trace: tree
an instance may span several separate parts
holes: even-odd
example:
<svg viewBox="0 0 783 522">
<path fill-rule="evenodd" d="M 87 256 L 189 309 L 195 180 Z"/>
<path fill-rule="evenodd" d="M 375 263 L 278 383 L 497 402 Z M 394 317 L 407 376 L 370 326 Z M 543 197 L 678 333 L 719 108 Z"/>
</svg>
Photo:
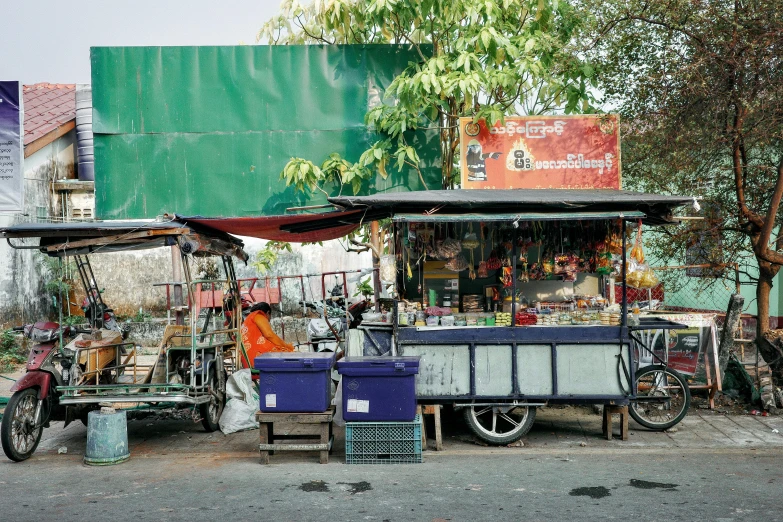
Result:
<svg viewBox="0 0 783 522">
<path fill-rule="evenodd" d="M 769 302 L 773 279 L 783 265 L 783 237 L 779 210 L 783 192 L 783 25 L 783 4 L 778 0 L 587 0 L 581 7 L 595 16 L 593 39 L 587 55 L 600 62 L 600 80 L 605 89 L 606 102 L 619 107 L 625 120 L 623 160 L 624 174 L 630 185 L 648 190 L 679 193 L 694 193 L 704 196 L 713 213 L 712 227 L 721 234 L 721 250 L 728 261 L 750 253 L 757 267 L 756 286 L 759 340 L 769 328 Z M 783 352 L 761 341 L 762 354 L 778 378 L 783 380 Z M 670 251 L 679 244 L 668 238 Z M 686 240 L 687 233 L 673 239 Z"/>
<path fill-rule="evenodd" d="M 408 141 L 410 131 L 427 128 L 439 131 L 442 156 L 442 188 L 453 188 L 458 181 L 458 117 L 484 118 L 493 123 L 508 115 L 592 111 L 589 84 L 595 80 L 593 67 L 578 56 L 574 44 L 581 20 L 566 1 L 550 0 L 318 0 L 308 5 L 291 0 L 282 3 L 280 15 L 267 22 L 258 34 L 258 40 L 276 44 L 410 44 L 417 49 L 420 61 L 409 65 L 388 87 L 385 101 L 367 113 L 366 122 L 383 136 L 359 158 L 342 158 L 336 153 L 323 160 L 294 158 L 287 164 L 281 176 L 287 183 L 303 190 L 318 190 L 324 182 L 335 180 L 357 189 L 375 168 L 384 177 L 389 166 L 418 168 L 418 154 Z"/>
</svg>

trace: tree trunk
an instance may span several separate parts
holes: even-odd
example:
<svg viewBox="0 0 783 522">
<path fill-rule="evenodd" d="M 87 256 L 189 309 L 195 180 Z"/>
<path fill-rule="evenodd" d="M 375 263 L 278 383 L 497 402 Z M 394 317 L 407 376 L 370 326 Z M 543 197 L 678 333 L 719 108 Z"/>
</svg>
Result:
<svg viewBox="0 0 783 522">
<path fill-rule="evenodd" d="M 757 313 L 757 338 L 762 337 L 764 333 L 770 329 L 769 318 L 770 296 L 773 285 L 772 278 L 767 270 L 763 266 L 759 266 L 759 277 L 756 289 Z"/>
<path fill-rule="evenodd" d="M 762 265 L 759 271 L 759 278 L 756 289 L 757 305 L 757 329 L 756 346 L 764 360 L 769 366 L 773 376 L 773 380 L 778 383 L 783 382 L 783 349 L 781 349 L 780 340 L 775 340 L 772 342 L 766 338 L 764 334 L 770 331 L 769 316 L 769 310 L 770 296 L 773 285 L 772 280 L 774 273 L 766 268 Z"/>
</svg>

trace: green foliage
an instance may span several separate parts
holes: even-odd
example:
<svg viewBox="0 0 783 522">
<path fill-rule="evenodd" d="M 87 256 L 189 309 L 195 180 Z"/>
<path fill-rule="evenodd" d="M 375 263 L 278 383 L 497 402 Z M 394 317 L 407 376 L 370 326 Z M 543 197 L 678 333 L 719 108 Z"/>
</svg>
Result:
<svg viewBox="0 0 783 522">
<path fill-rule="evenodd" d="M 72 262 L 38 253 L 36 258 L 46 294 L 50 297 L 49 302 L 56 308 L 60 305 L 63 309 L 67 309 L 67 304 L 74 282 L 70 275 L 76 272 L 75 264 Z"/>
<path fill-rule="evenodd" d="M 374 294 L 374 288 L 370 282 L 372 278 L 365 278 L 356 286 L 356 292 L 352 295 L 355 297 L 360 295 L 367 299 Z"/>
<path fill-rule="evenodd" d="M 18 337 L 11 329 L 0 332 L 0 373 L 5 373 L 13 370 L 16 366 L 25 362 L 27 357 L 23 354 L 23 348 L 19 342 Z"/>
<path fill-rule="evenodd" d="M 68 315 L 63 317 L 62 324 L 66 326 L 87 325 L 87 319 L 83 316 L 72 315 Z"/>
<path fill-rule="evenodd" d="M 146 311 L 140 307 L 134 316 L 133 315 L 130 319 L 131 322 L 149 322 L 152 318 L 152 314 Z"/>
<path fill-rule="evenodd" d="M 454 187 L 458 160 L 458 117 L 484 118 L 493 123 L 509 115 L 546 113 L 557 111 L 569 113 L 594 111 L 590 88 L 596 84 L 596 66 L 584 60 L 573 44 L 580 31 L 580 17 L 566 1 L 548 0 L 340 0 L 302 4 L 294 0 L 285 0 L 281 6 L 281 14 L 264 24 L 257 39 L 274 44 L 409 44 L 419 51 L 420 61 L 410 64 L 387 88 L 383 102 L 370 110 L 366 117 L 367 126 L 385 136 L 353 162 L 333 154 L 319 166 L 306 159 L 292 158 L 280 175 L 286 184 L 300 190 L 318 190 L 326 181 L 338 181 L 358 192 L 363 181 L 378 173 L 385 178 L 390 164 L 399 170 L 407 167 L 417 170 L 422 180 L 418 154 L 409 141 L 410 131 L 427 128 L 439 130 L 441 139 L 443 187 Z"/>
<path fill-rule="evenodd" d="M 292 250 L 290 243 L 281 241 L 268 241 L 260 251 L 256 254 L 254 259 L 251 263 L 252 266 L 262 274 L 269 272 L 272 268 L 279 257 L 280 253 L 286 251 L 290 253 Z"/>
<path fill-rule="evenodd" d="M 585 18 L 592 17 L 594 47 L 587 53 L 599 66 L 597 74 L 608 104 L 618 107 L 623 118 L 623 170 L 625 187 L 657 193 L 688 194 L 705 198 L 701 205 L 708 210 L 706 221 L 663 235 L 654 243 L 656 256 L 681 262 L 685 246 L 704 239 L 704 234 L 721 239 L 719 252 L 713 252 L 716 261 L 756 264 L 763 269 L 769 258 L 768 274 L 778 271 L 783 257 L 779 255 L 783 242 L 772 238 L 771 252 L 763 252 L 771 242 L 760 233 L 766 221 L 780 227 L 781 221 L 777 207 L 770 206 L 775 188 L 783 173 L 783 70 L 781 66 L 783 33 L 780 22 L 783 11 L 780 1 L 733 2 L 676 0 L 665 2 L 648 2 L 640 0 L 588 0 L 582 4 Z"/>
</svg>

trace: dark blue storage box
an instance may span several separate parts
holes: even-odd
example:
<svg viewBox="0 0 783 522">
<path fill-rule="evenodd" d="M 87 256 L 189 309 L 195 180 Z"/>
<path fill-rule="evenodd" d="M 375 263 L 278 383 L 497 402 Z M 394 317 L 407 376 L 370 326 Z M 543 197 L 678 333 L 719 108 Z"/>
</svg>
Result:
<svg viewBox="0 0 783 522">
<path fill-rule="evenodd" d="M 342 375 L 342 396 L 343 418 L 347 421 L 371 421 L 375 422 L 398 421 L 413 421 L 416 415 L 416 403 L 415 376 L 418 372 L 420 357 L 403 357 L 370 356 L 366 357 L 347 357 L 337 363 L 338 372 Z"/>
<path fill-rule="evenodd" d="M 254 367 L 260 372 L 259 381 L 260 408 L 261 412 L 322 412 L 329 409 L 331 400 L 331 373 L 335 360 L 335 354 L 330 352 L 307 353 L 289 352 L 268 352 L 255 358 Z"/>
</svg>

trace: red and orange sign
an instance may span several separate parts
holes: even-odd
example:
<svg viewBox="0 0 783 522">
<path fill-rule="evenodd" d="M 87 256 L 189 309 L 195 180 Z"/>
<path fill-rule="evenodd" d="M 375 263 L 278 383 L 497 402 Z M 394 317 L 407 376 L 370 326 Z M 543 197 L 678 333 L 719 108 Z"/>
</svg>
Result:
<svg viewBox="0 0 783 522">
<path fill-rule="evenodd" d="M 471 117 L 460 118 L 461 176 L 461 188 L 466 189 L 502 188 L 561 189 L 621 189 L 619 123 L 617 115 L 577 115 L 573 116 L 548 116 L 506 117 L 504 125 L 499 122 L 489 128 L 483 119 L 474 123 Z"/>
</svg>

